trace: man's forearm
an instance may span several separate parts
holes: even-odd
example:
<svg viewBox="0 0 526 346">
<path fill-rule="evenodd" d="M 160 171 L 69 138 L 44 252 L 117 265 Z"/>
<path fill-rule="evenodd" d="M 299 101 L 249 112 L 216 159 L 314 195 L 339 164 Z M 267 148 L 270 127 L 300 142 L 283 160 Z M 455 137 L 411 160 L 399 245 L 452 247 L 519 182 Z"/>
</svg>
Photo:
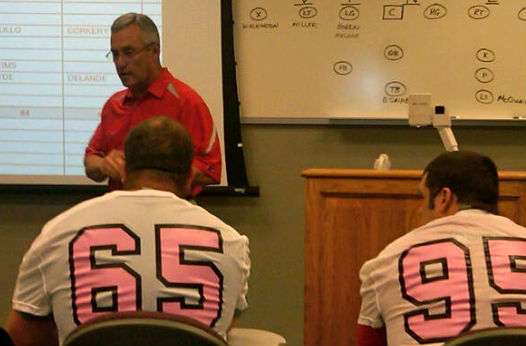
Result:
<svg viewBox="0 0 526 346">
<path fill-rule="evenodd" d="M 385 326 L 378 328 L 373 328 L 368 326 L 357 324 L 357 344 L 361 346 L 386 346 L 387 344 L 386 330 Z"/>
<path fill-rule="evenodd" d="M 86 176 L 91 179 L 97 182 L 103 181 L 108 177 L 102 170 L 104 158 L 96 155 L 91 155 L 86 157 L 85 158 L 84 163 Z"/>
<path fill-rule="evenodd" d="M 7 327 L 7 331 L 15 345 L 58 345 L 58 339 L 56 326 L 52 317 L 42 317 L 34 316 L 24 313 L 12 310 L 8 318 Z"/>
<path fill-rule="evenodd" d="M 202 186 L 214 184 L 218 183 L 212 178 L 204 173 L 198 168 L 194 166 L 192 166 L 192 168 L 194 172 L 194 176 L 192 184 L 192 186 Z"/>
</svg>

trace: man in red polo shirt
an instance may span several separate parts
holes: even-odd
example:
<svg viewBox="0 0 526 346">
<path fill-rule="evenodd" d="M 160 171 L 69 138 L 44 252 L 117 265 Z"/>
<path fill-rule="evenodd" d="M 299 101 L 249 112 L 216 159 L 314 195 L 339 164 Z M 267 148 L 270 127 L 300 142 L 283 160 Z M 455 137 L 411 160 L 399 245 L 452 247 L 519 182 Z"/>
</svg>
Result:
<svg viewBox="0 0 526 346">
<path fill-rule="evenodd" d="M 200 96 L 192 88 L 173 77 L 169 71 L 160 64 L 160 41 L 157 27 L 149 17 L 143 14 L 127 13 L 116 19 L 111 28 L 111 53 L 117 72 L 122 83 L 127 89 L 118 92 L 111 96 L 102 108 L 101 121 L 94 133 L 86 149 L 84 162 L 86 174 L 89 178 L 99 182 L 109 178 L 109 186 L 111 190 L 123 188 L 121 182 L 124 165 L 123 143 L 128 132 L 137 124 L 151 117 L 161 115 L 169 117 L 181 123 L 191 135 L 194 147 L 194 158 L 192 168 L 194 176 L 191 195 L 197 194 L 204 185 L 219 183 L 221 178 L 221 150 L 215 126 L 208 108 Z"/>
</svg>

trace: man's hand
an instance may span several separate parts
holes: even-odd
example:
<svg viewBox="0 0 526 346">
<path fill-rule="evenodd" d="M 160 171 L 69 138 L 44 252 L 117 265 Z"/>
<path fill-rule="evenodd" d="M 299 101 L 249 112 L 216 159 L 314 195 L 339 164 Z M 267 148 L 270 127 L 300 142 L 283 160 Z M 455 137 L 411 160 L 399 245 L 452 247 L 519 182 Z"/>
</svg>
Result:
<svg viewBox="0 0 526 346">
<path fill-rule="evenodd" d="M 95 181 L 99 182 L 103 181 L 109 177 L 120 182 L 124 174 L 125 159 L 122 151 L 118 150 L 114 150 L 104 157 L 96 155 L 91 155 L 86 157 L 84 162 L 85 166 L 86 175 Z"/>
<path fill-rule="evenodd" d="M 103 174 L 112 179 L 120 181 L 124 175 L 124 170 L 125 162 L 124 153 L 119 150 L 113 150 L 106 156 L 105 156 L 102 164 L 101 171 Z"/>
</svg>

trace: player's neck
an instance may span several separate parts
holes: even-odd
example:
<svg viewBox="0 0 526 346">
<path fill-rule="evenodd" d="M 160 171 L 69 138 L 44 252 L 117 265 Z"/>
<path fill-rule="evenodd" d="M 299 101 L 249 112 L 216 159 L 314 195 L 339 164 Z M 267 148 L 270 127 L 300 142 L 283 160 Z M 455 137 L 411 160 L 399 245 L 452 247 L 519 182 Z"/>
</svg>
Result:
<svg viewBox="0 0 526 346">
<path fill-rule="evenodd" d="M 158 177 L 154 178 L 151 177 L 146 174 L 139 174 L 130 176 L 125 180 L 123 186 L 125 190 L 130 190 L 151 189 L 163 191 L 171 192 L 179 197 L 184 198 L 185 196 L 184 192 L 173 180 L 169 179 L 159 179 Z"/>
</svg>

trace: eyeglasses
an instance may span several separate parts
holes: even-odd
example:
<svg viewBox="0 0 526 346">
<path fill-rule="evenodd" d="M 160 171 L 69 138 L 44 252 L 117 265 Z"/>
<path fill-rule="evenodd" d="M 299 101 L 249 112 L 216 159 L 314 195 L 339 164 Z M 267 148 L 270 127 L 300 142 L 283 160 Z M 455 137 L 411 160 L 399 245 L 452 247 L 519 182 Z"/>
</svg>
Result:
<svg viewBox="0 0 526 346">
<path fill-rule="evenodd" d="M 125 48 L 122 50 L 111 50 L 106 54 L 106 58 L 109 59 L 117 60 L 119 57 L 123 57 L 124 59 L 129 60 L 131 59 L 143 51 L 147 49 L 152 46 L 156 42 L 152 42 L 145 45 L 145 46 L 140 49 L 136 49 L 129 47 Z"/>
</svg>

